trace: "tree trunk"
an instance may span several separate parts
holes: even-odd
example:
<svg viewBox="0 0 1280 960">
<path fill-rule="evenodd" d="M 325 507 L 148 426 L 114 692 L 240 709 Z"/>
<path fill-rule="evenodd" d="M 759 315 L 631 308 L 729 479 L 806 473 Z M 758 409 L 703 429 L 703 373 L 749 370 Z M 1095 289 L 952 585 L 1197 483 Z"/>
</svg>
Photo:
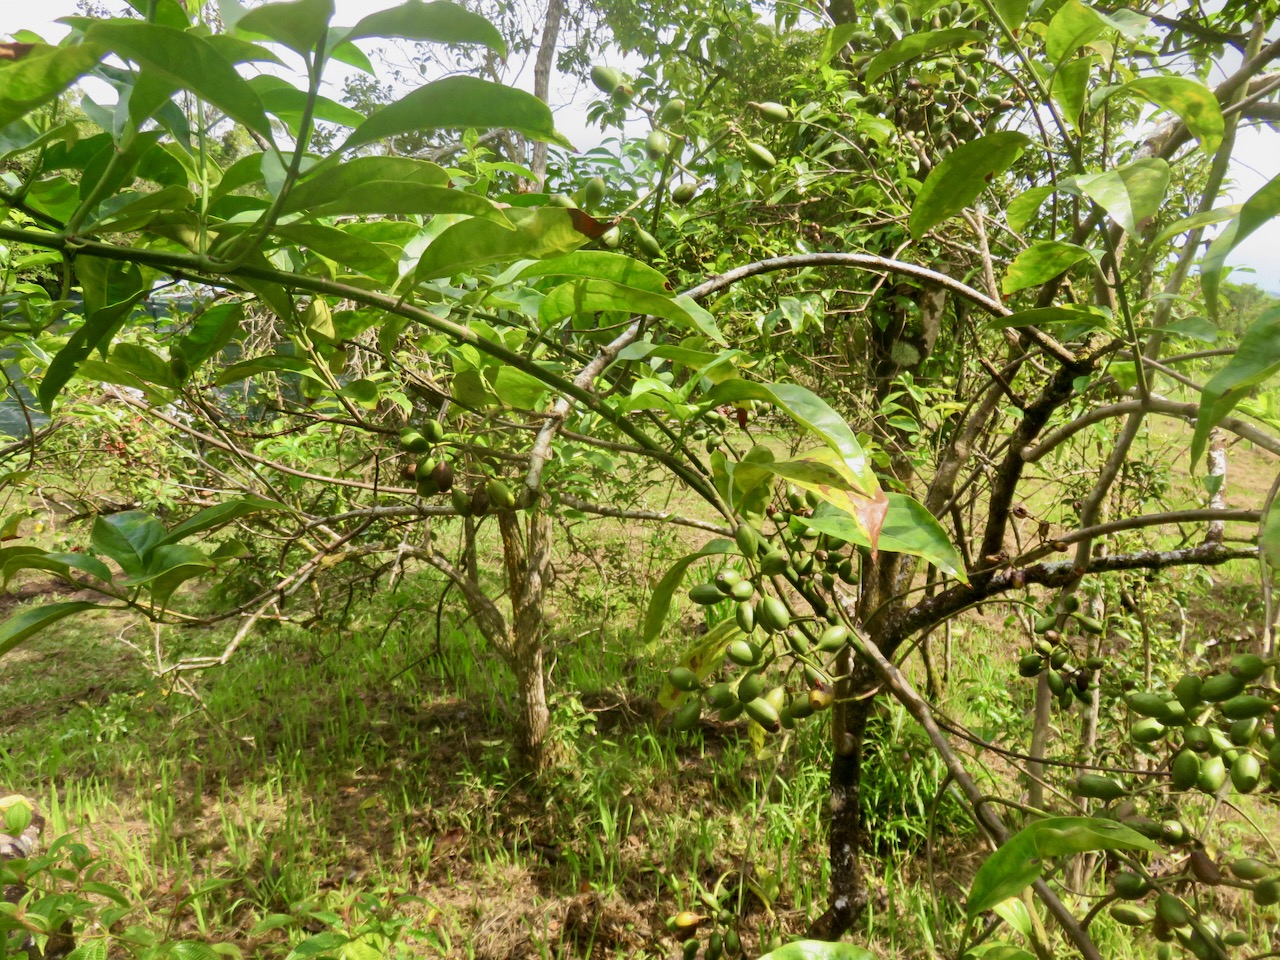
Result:
<svg viewBox="0 0 1280 960">
<path fill-rule="evenodd" d="M 549 97 L 551 76 L 559 31 L 564 9 L 564 0 L 548 0 L 548 4 L 541 38 L 535 61 L 534 76 L 534 94 L 546 103 Z M 545 182 L 548 153 L 548 145 L 544 142 L 538 141 L 533 146 L 530 167 L 536 178 L 535 189 L 541 189 Z"/>
<path fill-rule="evenodd" d="M 512 614 L 511 625 L 512 661 L 516 674 L 520 716 L 517 742 L 530 768 L 538 772 L 549 766 L 552 759 L 546 749 L 549 719 L 543 664 L 545 625 L 544 602 L 551 571 L 551 521 L 549 516 L 536 505 L 527 514 L 527 523 L 522 531 L 521 515 L 511 511 L 498 513 Z"/>
</svg>

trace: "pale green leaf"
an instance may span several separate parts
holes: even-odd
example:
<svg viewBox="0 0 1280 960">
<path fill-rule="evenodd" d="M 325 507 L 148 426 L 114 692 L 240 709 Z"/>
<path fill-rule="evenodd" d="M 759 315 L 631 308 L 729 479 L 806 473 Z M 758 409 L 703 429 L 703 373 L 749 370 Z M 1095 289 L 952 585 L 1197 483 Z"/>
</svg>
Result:
<svg viewBox="0 0 1280 960">
<path fill-rule="evenodd" d="M 1179 116 L 1199 142 L 1201 150 L 1208 155 L 1214 154 L 1222 142 L 1225 126 L 1220 104 L 1212 91 L 1200 81 L 1184 76 L 1149 76 L 1133 80 L 1113 91 L 1112 95 L 1138 96 Z"/>
<path fill-rule="evenodd" d="M 878 960 L 873 953 L 850 943 L 812 940 L 798 940 L 784 945 L 768 953 L 761 955 L 757 960 Z"/>
<path fill-rule="evenodd" d="M 1008 268 L 1002 284 L 1002 292 L 1007 294 L 1047 282 L 1080 262 L 1092 258 L 1088 250 L 1075 244 L 1059 241 L 1046 240 L 1037 242 L 1020 252 Z"/>
<path fill-rule="evenodd" d="M 352 40 L 373 37 L 454 44 L 475 44 L 487 46 L 502 57 L 506 57 L 506 47 L 500 32 L 486 19 L 452 2 L 422 2 L 418 0 L 410 0 L 401 5 L 369 14 L 345 33 L 345 39 Z"/>
<path fill-rule="evenodd" d="M 912 236 L 918 239 L 940 222 L 958 214 L 973 203 L 986 187 L 990 178 L 1008 169 L 1022 153 L 1030 142 L 1026 135 L 1013 131 L 1002 131 L 985 136 L 957 147 L 931 172 L 921 187 L 912 207 L 909 224 Z"/>
<path fill-rule="evenodd" d="M 695 562 L 706 557 L 740 553 L 734 540 L 722 539 L 714 539 L 699 550 L 676 561 L 655 587 L 648 606 L 641 636 L 641 643 L 647 643 L 656 637 L 664 625 L 675 591 L 679 589 L 688 567 Z"/>
<path fill-rule="evenodd" d="M 1034 187 L 1020 192 L 1010 200 L 1005 210 L 1006 220 L 1011 230 L 1017 233 L 1021 233 L 1027 224 L 1036 214 L 1046 199 L 1054 193 L 1054 187 L 1046 185 Z"/>
<path fill-rule="evenodd" d="M 1211 316 L 1217 316 L 1219 283 L 1226 259 L 1233 249 L 1265 223 L 1280 215 L 1280 174 L 1271 180 L 1245 201 L 1236 217 L 1211 244 L 1201 264 L 1201 283 L 1206 304 Z"/>
<path fill-rule="evenodd" d="M 1129 233 L 1138 233 L 1146 221 L 1157 214 L 1166 196 L 1170 179 L 1169 163 L 1160 158 L 1146 158 L 1103 173 L 1075 177 L 1072 181 L 1075 187 L 1106 210 L 1113 220 Z"/>
<path fill-rule="evenodd" d="M 93 68 L 106 52 L 105 46 L 89 42 L 57 47 L 38 44 L 24 57 L 14 62 L 0 64 L 0 127 L 5 127 L 24 118 L 38 107 L 53 100 L 79 78 Z M 40 138 L 34 138 L 29 144 L 33 144 Z"/>
<path fill-rule="evenodd" d="M 1273 307 L 1262 314 L 1246 331 L 1234 355 L 1225 367 L 1206 383 L 1202 392 L 1190 454 L 1190 466 L 1194 468 L 1204 450 L 1210 432 L 1249 392 L 1252 387 L 1263 382 L 1280 370 L 1280 307 Z"/>
</svg>

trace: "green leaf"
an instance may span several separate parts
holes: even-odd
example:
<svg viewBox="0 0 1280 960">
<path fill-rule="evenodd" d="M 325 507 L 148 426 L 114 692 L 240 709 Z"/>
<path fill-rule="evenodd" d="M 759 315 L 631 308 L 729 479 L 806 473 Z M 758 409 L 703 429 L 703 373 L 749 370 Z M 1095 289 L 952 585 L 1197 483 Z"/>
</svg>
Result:
<svg viewBox="0 0 1280 960">
<path fill-rule="evenodd" d="M 823 45 L 819 57 L 819 63 L 827 63 L 841 51 L 848 43 L 853 34 L 858 31 L 859 25 L 855 22 L 848 22 L 838 24 L 825 31 Z"/>
<path fill-rule="evenodd" d="M 1202 392 L 1191 448 L 1190 466 L 1194 468 L 1204 450 L 1210 432 L 1248 393 L 1253 386 L 1264 381 L 1280 370 L 1280 307 L 1274 307 L 1264 312 L 1246 331 L 1234 355 L 1225 367 L 1206 383 Z"/>
<path fill-rule="evenodd" d="M 1207 155 L 1214 154 L 1222 142 L 1225 126 L 1220 104 L 1212 91 L 1204 84 L 1189 77 L 1177 76 L 1154 76 L 1135 79 L 1112 91 L 1110 95 L 1138 96 L 1179 116 L 1199 142 L 1201 150 Z"/>
<path fill-rule="evenodd" d="M 372 37 L 458 44 L 480 44 L 493 50 L 501 57 L 506 57 L 506 45 L 499 31 L 485 18 L 470 12 L 460 5 L 449 2 L 425 2 L 410 0 L 402 5 L 370 14 L 345 33 L 345 39 L 350 40 Z"/>
<path fill-rule="evenodd" d="M 987 38 L 983 32 L 959 28 L 950 28 L 910 34 L 895 42 L 873 58 L 867 66 L 866 83 L 871 84 L 897 66 L 941 50 L 952 49 L 968 43 L 982 42 Z"/>
<path fill-rule="evenodd" d="M 919 501 L 904 494 L 887 492 L 888 503 L 877 546 L 880 551 L 917 556 L 959 581 L 968 582 L 963 559 L 940 524 Z M 869 547 L 873 546 L 858 524 L 842 510 L 823 506 L 806 522 L 821 532 L 856 545 Z"/>
<path fill-rule="evenodd" d="M 383 246 L 365 239 L 343 228 L 314 224 L 293 223 L 274 227 L 272 234 L 336 262 L 345 264 L 373 278 L 388 281 L 394 280 L 397 274 L 398 262 L 391 252 Z"/>
<path fill-rule="evenodd" d="M 1042 240 L 1021 251 L 1008 268 L 1002 284 L 1002 292 L 1007 294 L 1047 282 L 1080 262 L 1091 258 L 1090 251 L 1080 246 L 1062 241 Z"/>
<path fill-rule="evenodd" d="M 223 370 L 215 380 L 215 384 L 220 386 L 242 380 L 261 372 L 283 372 L 300 373 L 310 368 L 309 361 L 299 357 L 282 355 L 270 355 L 236 363 Z"/>
<path fill-rule="evenodd" d="M 164 541 L 166 531 L 161 523 L 143 511 L 127 511 L 106 516 L 98 515 L 91 530 L 91 545 L 95 551 L 115 561 L 129 577 L 139 577 L 145 572 L 152 550 Z"/>
<path fill-rule="evenodd" d="M 475 77 L 457 76 L 430 83 L 377 111 L 349 136 L 340 149 L 344 152 L 366 144 L 407 133 L 439 129 L 509 129 L 522 133 L 531 139 L 553 143 L 572 149 L 571 144 L 555 130 L 552 114 L 547 105 L 531 94 Z"/>
<path fill-rule="evenodd" d="M 3 563 L 3 577 L 5 588 L 16 573 L 25 569 L 38 569 L 52 572 L 67 581 L 79 585 L 78 581 L 70 575 L 73 570 L 85 573 L 105 583 L 111 583 L 113 578 L 110 569 L 101 561 L 93 557 L 77 553 L 53 553 L 38 552 L 19 554 L 11 557 Z"/>
<path fill-rule="evenodd" d="M 472 218 L 449 226 L 436 237 L 422 254 L 414 272 L 415 281 L 452 276 L 460 272 L 493 263 L 561 255 L 572 251 L 586 243 L 591 236 L 578 228 L 586 222 L 598 223 L 579 211 L 562 208 L 549 207 L 530 210 L 514 208 L 503 211 L 509 224 L 504 225 L 489 219 Z"/>
<path fill-rule="evenodd" d="M 309 96 L 307 91 L 296 87 L 281 78 L 266 74 L 261 74 L 248 81 L 258 94 L 266 111 L 281 120 L 296 138 Z M 355 129 L 366 117 L 353 109 L 323 96 L 316 96 L 312 105 L 314 119 Z"/>
<path fill-rule="evenodd" d="M 657 294 L 624 286 L 607 280 L 579 280 L 559 285 L 548 293 L 539 307 L 539 321 L 544 327 L 568 316 L 584 316 L 593 313 L 615 311 L 631 314 L 647 314 L 664 318 L 702 333 L 692 316 L 673 298 L 666 294 Z"/>
<path fill-rule="evenodd" d="M 909 224 L 912 236 L 918 239 L 939 223 L 959 213 L 974 202 L 986 187 L 989 179 L 1011 166 L 1031 141 L 1026 135 L 1013 131 L 1001 131 L 958 146 L 930 173 L 920 190 L 912 207 Z"/>
<path fill-rule="evenodd" d="M 1273 500 L 1263 521 L 1259 544 L 1267 559 L 1273 571 L 1280 569 L 1280 499 Z"/>
<path fill-rule="evenodd" d="M 215 567 L 214 561 L 197 548 L 184 544 L 165 544 L 156 546 L 152 552 L 145 573 L 128 581 L 129 586 L 144 586 L 150 594 L 153 602 L 157 607 L 165 607 L 178 587 L 187 581 L 210 571 Z"/>
<path fill-rule="evenodd" d="M 229 117 L 268 139 L 273 135 L 261 102 L 252 87 L 216 49 L 203 38 L 188 32 L 139 21 L 88 21 L 86 33 L 89 39 L 108 48 L 120 56 L 141 64 L 170 82 L 190 91 L 220 109 Z"/>
<path fill-rule="evenodd" d="M 98 310 L 70 337 L 67 343 L 54 358 L 41 379 L 37 396 L 46 413 L 51 412 L 54 400 L 82 363 L 95 348 L 105 349 L 114 333 L 144 293 L 140 290 L 128 300 Z M 130 265 L 136 273 L 137 268 Z"/>
<path fill-rule="evenodd" d="M 809 940 L 798 940 L 784 945 L 768 953 L 761 955 L 757 960 L 876 960 L 875 955 L 865 949 L 849 943 Z"/>
<path fill-rule="evenodd" d="M 1046 35 L 1046 51 L 1052 64 L 1057 64 L 1101 35 L 1108 27 L 1102 16 L 1079 0 L 1067 0 L 1057 11 L 1050 22 Z"/>
<path fill-rule="evenodd" d="M 189 333 L 182 337 L 178 344 L 179 351 L 193 369 L 221 351 L 237 333 L 244 316 L 243 305 L 237 302 L 223 302 L 212 305 L 197 316 Z"/>
<path fill-rule="evenodd" d="M 1170 177 L 1169 164 L 1161 158 L 1146 158 L 1106 172 L 1072 178 L 1070 184 L 1104 208 L 1115 222 L 1130 234 L 1138 233 L 1146 221 L 1158 213 L 1167 193 Z"/>
<path fill-rule="evenodd" d="M 1217 340 L 1220 332 L 1217 326 L 1204 317 L 1190 316 L 1175 320 L 1160 327 L 1159 332 L 1187 338 L 1208 344 L 1214 344 Z M 1143 328 L 1143 332 L 1149 332 L 1151 328 Z"/>
<path fill-rule="evenodd" d="M 1097 328 L 1106 328 L 1110 322 L 1106 316 L 1086 306 L 1071 306 L 1067 305 L 1032 309 L 1018 312 L 1005 317 L 993 318 L 990 325 L 995 329 L 1016 328 L 1026 326 L 1042 326 L 1054 324 L 1078 324 L 1090 329 Z"/>
<path fill-rule="evenodd" d="M 253 496 L 248 496 L 203 509 L 191 517 L 174 527 L 158 542 L 162 545 L 174 544 L 191 536 L 211 530 L 237 519 L 257 513 L 287 510 L 288 508 L 277 502 Z"/>
<path fill-rule="evenodd" d="M 5 127 L 25 117 L 38 107 L 53 100 L 79 78 L 93 68 L 107 51 L 98 43 L 87 42 L 73 45 L 54 47 L 39 43 L 22 59 L 0 67 L 0 127 Z"/>
<path fill-rule="evenodd" d="M 296 183 L 282 204 L 282 213 L 310 210 L 322 204 L 339 203 L 348 192 L 370 182 L 379 181 L 394 181 L 411 185 L 446 187 L 450 181 L 449 173 L 437 164 L 407 157 L 373 156 L 353 158 L 343 161 L 335 157 L 332 163 L 321 163 Z"/>
<path fill-rule="evenodd" d="M 493 388 L 496 395 L 503 404 L 517 409 L 536 410 L 540 408 L 543 400 L 549 390 L 547 385 L 524 371 L 514 367 L 504 365 L 499 368 L 494 378 Z"/>
<path fill-rule="evenodd" d="M 730 642 L 742 635 L 742 631 L 733 619 L 727 619 L 718 623 L 693 642 L 678 658 L 675 664 L 691 670 L 701 681 L 723 666 L 725 651 Z M 676 710 L 691 694 L 680 690 L 666 680 L 656 699 L 660 707 L 667 712 Z M 662 654 L 665 660 L 670 654 L 664 644 L 662 650 L 646 649 L 645 653 Z M 657 647 L 656 643 L 648 647 Z"/>
<path fill-rule="evenodd" d="M 1017 31 L 1026 20 L 1029 9 L 1029 0 L 994 0 L 994 6 L 1002 21 L 1010 30 Z"/>
<path fill-rule="evenodd" d="M 1081 128 L 1081 123 L 1086 101 L 1087 86 L 1096 57 L 1083 57 L 1063 63 L 1053 74 L 1051 84 L 1051 94 L 1058 103 L 1064 116 L 1078 133 Z"/>
<path fill-rule="evenodd" d="M 564 276 L 580 278 L 605 280 L 626 287 L 669 297 L 670 284 L 665 275 L 649 265 L 628 256 L 602 251 L 578 251 L 566 255 L 541 261 L 524 268 L 516 275 L 516 279 L 528 279 L 547 276 Z"/>
<path fill-rule="evenodd" d="M 405 182 L 398 179 L 366 180 L 325 201 L 302 207 L 290 198 L 289 207 L 304 211 L 308 217 L 323 217 L 374 214 L 397 216 L 457 214 L 490 219 L 509 230 L 511 226 L 503 210 L 486 198 L 480 195 L 446 187 Z"/>
<path fill-rule="evenodd" d="M 1201 264 L 1201 284 L 1207 308 L 1212 316 L 1217 317 L 1219 284 L 1226 259 L 1233 249 L 1262 225 L 1280 214 L 1280 174 L 1247 199 L 1236 217 L 1211 244 Z"/>
<path fill-rule="evenodd" d="M 333 0 L 294 0 L 290 2 L 268 3 L 252 9 L 237 19 L 234 26 L 236 30 L 260 35 L 281 43 L 298 53 L 305 55 L 318 49 L 326 35 L 328 24 L 334 13 Z"/>
<path fill-rule="evenodd" d="M 736 543 L 728 539 L 714 539 L 698 551 L 681 558 L 675 562 L 655 588 L 648 607 L 640 639 L 643 644 L 654 639 L 663 627 L 670 608 L 672 597 L 683 581 L 686 570 L 693 563 L 705 557 L 739 553 Z"/>
<path fill-rule="evenodd" d="M 0 658 L 22 642 L 52 624 L 70 615 L 89 609 L 102 609 L 101 605 L 86 601 L 67 601 L 42 605 L 19 613 L 0 624 Z"/>
<path fill-rule="evenodd" d="M 1056 817 L 1034 822 L 1010 838 L 983 863 L 974 877 L 966 907 L 967 915 L 972 918 L 1021 893 L 1042 875 L 1044 859 L 1088 851 L 1109 850 L 1142 850 L 1158 852 L 1159 848 L 1150 840 L 1114 821 L 1081 817 Z"/>
<path fill-rule="evenodd" d="M 1010 200 L 1006 208 L 1006 219 L 1010 228 L 1017 233 L 1021 233 L 1027 224 L 1038 211 L 1046 199 L 1054 193 L 1054 186 L 1045 185 L 1031 188 L 1021 192 Z"/>
</svg>

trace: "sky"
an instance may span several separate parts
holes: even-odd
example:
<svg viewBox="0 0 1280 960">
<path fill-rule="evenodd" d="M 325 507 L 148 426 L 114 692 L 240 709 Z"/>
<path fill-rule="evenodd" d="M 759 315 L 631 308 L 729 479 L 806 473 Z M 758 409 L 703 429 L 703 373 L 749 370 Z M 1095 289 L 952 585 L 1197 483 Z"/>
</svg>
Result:
<svg viewBox="0 0 1280 960">
<path fill-rule="evenodd" d="M 1224 203 L 1240 203 L 1280 172 L 1280 134 L 1263 127 L 1240 130 L 1230 174 L 1231 185 Z M 1234 268 L 1232 280 L 1253 284 L 1280 295 L 1280 219 L 1260 228 L 1236 248 L 1227 264 Z M 57 18 L 77 13 L 75 0 L 39 0 L 38 5 L 22 0 L 0 0 L 0 36 L 21 29 L 33 30 L 52 43 L 65 34 L 68 28 L 55 22 Z M 580 150 L 597 146 L 605 135 L 596 127 L 588 127 L 584 109 L 595 91 L 579 89 L 573 80 L 553 88 L 551 99 L 558 129 Z M 394 4 L 394 0 L 335 0 L 337 12 L 334 22 L 343 25 L 353 24 L 367 13 Z M 507 81 L 519 86 L 531 87 L 531 69 L 526 68 Z M 340 93 L 341 78 L 335 75 L 333 90 L 326 91 L 336 99 Z"/>
</svg>

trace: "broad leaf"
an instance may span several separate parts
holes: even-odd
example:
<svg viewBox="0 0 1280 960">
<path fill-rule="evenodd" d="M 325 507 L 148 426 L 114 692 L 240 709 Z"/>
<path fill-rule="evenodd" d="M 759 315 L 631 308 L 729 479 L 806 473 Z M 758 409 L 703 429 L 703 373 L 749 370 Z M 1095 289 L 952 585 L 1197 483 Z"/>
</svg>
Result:
<svg viewBox="0 0 1280 960">
<path fill-rule="evenodd" d="M 341 204 L 348 192 L 374 181 L 393 181 L 412 186 L 446 187 L 450 181 L 448 172 L 437 164 L 407 157 L 373 156 L 355 158 L 318 167 L 295 184 L 282 205 L 282 212 L 309 211 L 322 204 Z"/>
<path fill-rule="evenodd" d="M 53 359 L 40 382 L 37 396 L 46 414 L 51 412 L 54 400 L 82 363 L 95 348 L 105 349 L 111 338 L 143 294 L 139 290 L 132 299 L 99 309 L 73 334 L 66 344 Z"/>
<path fill-rule="evenodd" d="M 724 539 L 714 539 L 696 552 L 681 558 L 675 562 L 657 585 L 650 600 L 640 638 L 642 643 L 646 643 L 654 639 L 662 629 L 669 611 L 674 593 L 678 590 L 690 565 L 709 556 L 719 556 L 740 553 L 735 541 Z"/>
<path fill-rule="evenodd" d="M 1046 199 L 1054 193 L 1054 187 L 1046 185 L 1031 188 L 1021 192 L 1010 200 L 1005 210 L 1006 220 L 1010 228 L 1017 233 L 1021 233 L 1027 224 L 1036 214 Z"/>
<path fill-rule="evenodd" d="M 1273 572 L 1280 569 L 1280 500 L 1273 500 L 1263 522 L 1259 543 Z"/>
<path fill-rule="evenodd" d="M 1212 243 L 1201 264 L 1201 284 L 1206 304 L 1211 316 L 1217 316 L 1219 283 L 1226 258 L 1235 247 L 1265 223 L 1280 215 L 1280 176 L 1276 176 L 1245 201 L 1236 217 Z"/>
<path fill-rule="evenodd" d="M 680 655 L 675 665 L 684 667 L 692 671 L 700 680 L 704 680 L 723 665 L 725 650 L 730 642 L 743 634 L 734 619 L 727 619 L 718 623 L 697 639 Z M 665 711 L 672 711 L 678 708 L 691 694 L 674 687 L 668 679 L 663 684 L 657 698 L 658 705 Z M 669 655 L 664 646 L 662 653 L 665 660 Z"/>
<path fill-rule="evenodd" d="M 115 561 L 129 577 L 138 577 L 144 574 L 153 549 L 165 540 L 166 532 L 160 522 L 142 511 L 126 511 L 120 513 L 97 517 L 91 530 L 91 545 L 95 551 Z"/>
<path fill-rule="evenodd" d="M 1018 312 L 1004 317 L 992 318 L 991 325 L 995 329 L 1062 324 L 1077 326 L 1082 330 L 1107 328 L 1111 321 L 1103 314 L 1087 307 L 1067 305 L 1032 309 Z"/>
<path fill-rule="evenodd" d="M 129 581 L 130 586 L 146 586 L 156 607 L 165 607 L 178 587 L 187 581 L 210 571 L 215 565 L 214 561 L 197 548 L 189 545 L 171 543 L 156 546 L 152 552 L 145 573 Z"/>
<path fill-rule="evenodd" d="M 247 496 L 242 498 L 206 508 L 174 527 L 158 542 L 162 545 L 175 544 L 188 537 L 214 529 L 236 519 L 256 513 L 286 510 L 285 506 L 277 502 L 251 496 Z"/>
<path fill-rule="evenodd" d="M 260 35 L 283 44 L 296 52 L 305 55 L 318 49 L 326 34 L 328 24 L 334 13 L 333 0 L 293 0 L 289 2 L 268 3 L 250 10 L 235 21 L 235 30 Z"/>
<path fill-rule="evenodd" d="M 1246 331 L 1234 355 L 1225 367 L 1206 383 L 1202 392 L 1191 448 L 1190 466 L 1194 468 L 1203 452 L 1211 431 L 1248 393 L 1252 387 L 1264 381 L 1280 370 L 1280 307 L 1273 307 L 1262 314 Z"/>
<path fill-rule="evenodd" d="M 421 256 L 414 272 L 415 281 L 452 276 L 465 270 L 500 262 L 560 255 L 576 249 L 586 243 L 600 224 L 580 211 L 550 207 L 531 210 L 514 208 L 503 211 L 508 222 L 504 224 L 488 219 L 468 219 L 447 227 L 434 239 Z"/>
<path fill-rule="evenodd" d="M 22 642 L 52 624 L 70 615 L 89 609 L 103 609 L 101 605 L 87 601 L 66 601 L 49 604 L 44 604 L 17 614 L 0 624 L 0 656 L 6 654 Z"/>
<path fill-rule="evenodd" d="M 1107 850 L 1143 850 L 1156 852 L 1159 848 L 1151 841 L 1132 830 L 1113 821 L 1081 817 L 1060 817 L 1041 820 L 1031 824 L 1010 838 L 983 863 L 974 877 L 966 907 L 967 915 L 972 918 L 1021 893 L 1042 875 L 1044 859 L 1088 851 Z"/>
<path fill-rule="evenodd" d="M 516 276 L 517 280 L 548 276 L 563 276 L 590 279 L 606 280 L 626 287 L 666 296 L 670 294 L 670 284 L 664 274 L 645 263 L 627 256 L 603 251 L 578 251 L 567 255 L 541 261 L 524 268 Z"/>
<path fill-rule="evenodd" d="M 809 940 L 798 940 L 784 945 L 768 953 L 761 955 L 757 960 L 877 960 L 876 956 L 865 949 L 849 943 Z"/>
<path fill-rule="evenodd" d="M 568 316 L 614 311 L 625 313 L 663 317 L 697 332 L 708 333 L 719 339 L 718 332 L 702 330 L 688 311 L 669 295 L 652 293 L 604 280 L 581 280 L 562 284 L 550 291 L 539 307 L 539 321 L 544 327 Z"/>
<path fill-rule="evenodd" d="M 79 585 L 79 581 L 71 575 L 72 571 L 78 571 L 106 583 L 110 583 L 113 579 L 110 569 L 101 561 L 93 557 L 77 553 L 49 553 L 38 551 L 34 553 L 21 553 L 10 557 L 3 563 L 3 581 L 6 588 L 13 576 L 21 570 L 34 569 L 49 571 L 69 582 Z"/>
<path fill-rule="evenodd" d="M 962 557 L 940 524 L 919 501 L 903 494 L 888 491 L 886 509 L 877 546 L 880 551 L 917 556 L 932 564 L 944 573 L 962 582 L 968 582 Z M 873 547 L 860 526 L 849 515 L 822 506 L 805 522 L 818 531 L 859 546 Z"/>
<path fill-rule="evenodd" d="M 87 37 L 123 57 L 144 65 L 165 79 L 195 94 L 221 110 L 230 118 L 269 139 L 273 134 L 260 100 L 252 87 L 218 51 L 204 39 L 188 32 L 144 22 L 102 21 L 85 21 Z"/>
<path fill-rule="evenodd" d="M 1076 131 L 1080 131 L 1086 100 L 1087 86 L 1096 58 L 1092 57 L 1083 57 L 1065 62 L 1055 70 L 1051 82 L 1051 94 L 1058 103 L 1062 113 Z"/>
<path fill-rule="evenodd" d="M 405 133 L 441 129 L 511 129 L 536 140 L 554 143 L 571 148 L 571 144 L 556 131 L 549 107 L 535 96 L 503 85 L 473 77 L 457 76 L 430 83 L 377 111 L 349 136 L 340 149 L 344 152 L 369 143 L 394 137 Z"/>
<path fill-rule="evenodd" d="M 1042 240 L 1021 251 L 1008 268 L 1002 284 L 1002 292 L 1008 294 L 1047 282 L 1080 262 L 1091 258 L 1091 253 L 1083 247 L 1062 241 Z"/>
<path fill-rule="evenodd" d="M 1222 142 L 1225 126 L 1220 104 L 1211 90 L 1204 84 L 1192 78 L 1180 76 L 1156 76 L 1134 79 L 1110 94 L 1137 96 L 1178 115 L 1197 139 L 1203 152 L 1208 155 L 1214 154 Z"/>
<path fill-rule="evenodd" d="M 93 68 L 107 51 L 104 46 L 90 42 L 73 45 L 56 47 L 38 44 L 23 58 L 13 63 L 0 65 L 0 127 L 5 127 L 25 117 L 38 107 L 53 100 L 79 78 Z"/>
<path fill-rule="evenodd" d="M 1130 234 L 1137 233 L 1147 221 L 1158 213 L 1167 193 L 1170 177 L 1169 164 L 1161 158 L 1147 158 L 1103 173 L 1075 177 L 1072 182 L 1077 189 L 1104 208 L 1115 222 Z"/>
<path fill-rule="evenodd" d="M 189 332 L 178 342 L 179 350 L 190 366 L 195 368 L 224 348 L 237 333 L 244 314 L 243 305 L 237 302 L 221 302 L 211 306 L 196 317 Z"/>
<path fill-rule="evenodd" d="M 939 223 L 959 213 L 974 202 L 994 175 L 1005 171 L 1022 153 L 1030 141 L 1026 135 L 1013 131 L 1001 131 L 958 146 L 936 167 L 932 170 L 922 186 L 912 207 L 909 223 L 912 236 L 918 239 Z"/>
<path fill-rule="evenodd" d="M 432 2 L 410 1 L 399 6 L 369 14 L 342 35 L 348 40 L 374 37 L 454 44 L 477 44 L 487 46 L 503 57 L 507 56 L 505 42 L 497 29 L 486 18 L 470 12 L 458 4 L 439 0 Z"/>
<path fill-rule="evenodd" d="M 1046 51 L 1051 62 L 1056 65 L 1101 35 L 1106 29 L 1106 22 L 1100 14 L 1079 0 L 1067 0 L 1058 9 L 1049 24 L 1046 36 Z"/>
<path fill-rule="evenodd" d="M 986 38 L 985 34 L 978 31 L 959 28 L 950 28 L 910 34 L 895 42 L 874 57 L 867 66 L 866 83 L 871 84 L 897 66 L 941 50 L 952 49 L 968 43 L 983 42 Z"/>
</svg>

